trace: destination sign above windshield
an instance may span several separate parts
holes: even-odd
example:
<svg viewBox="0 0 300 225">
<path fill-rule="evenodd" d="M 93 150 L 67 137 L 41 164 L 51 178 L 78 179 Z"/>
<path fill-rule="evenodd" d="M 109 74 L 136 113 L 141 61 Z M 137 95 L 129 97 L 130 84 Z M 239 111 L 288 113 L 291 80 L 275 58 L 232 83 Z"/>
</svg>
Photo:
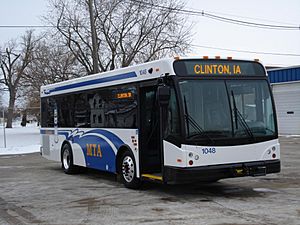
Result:
<svg viewBox="0 0 300 225">
<path fill-rule="evenodd" d="M 226 60 L 218 60 L 213 59 L 209 60 L 180 60 L 174 62 L 174 69 L 176 74 L 180 76 L 189 76 L 193 75 L 202 76 L 222 76 L 220 75 L 227 76 L 265 76 L 265 71 L 262 65 L 256 62 L 234 60 L 230 61 Z"/>
</svg>

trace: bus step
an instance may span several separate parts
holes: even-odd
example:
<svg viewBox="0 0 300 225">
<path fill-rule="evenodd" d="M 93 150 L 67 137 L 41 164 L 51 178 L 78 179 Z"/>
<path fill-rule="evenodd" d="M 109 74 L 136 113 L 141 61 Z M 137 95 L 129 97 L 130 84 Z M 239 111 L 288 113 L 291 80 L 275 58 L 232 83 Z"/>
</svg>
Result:
<svg viewBox="0 0 300 225">
<path fill-rule="evenodd" d="M 163 179 L 162 175 L 161 173 L 158 173 L 154 174 L 142 174 L 142 178 L 151 179 L 149 180 L 161 181 L 162 183 Z"/>
</svg>

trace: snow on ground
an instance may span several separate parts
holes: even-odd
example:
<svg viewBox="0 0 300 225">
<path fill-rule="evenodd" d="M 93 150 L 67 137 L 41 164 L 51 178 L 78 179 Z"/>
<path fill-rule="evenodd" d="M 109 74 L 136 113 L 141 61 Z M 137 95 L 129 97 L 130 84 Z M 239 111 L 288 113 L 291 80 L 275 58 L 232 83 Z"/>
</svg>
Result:
<svg viewBox="0 0 300 225">
<path fill-rule="evenodd" d="M 25 127 L 21 127 L 19 122 L 13 124 L 13 128 L 7 128 L 5 129 L 6 137 L 6 148 L 4 148 L 4 136 L 3 127 L 4 126 L 0 125 L 0 155 L 7 155 L 24 154 L 28 153 L 39 152 L 40 150 L 40 133 L 39 129 L 41 129 L 35 124 L 29 124 Z"/>
</svg>

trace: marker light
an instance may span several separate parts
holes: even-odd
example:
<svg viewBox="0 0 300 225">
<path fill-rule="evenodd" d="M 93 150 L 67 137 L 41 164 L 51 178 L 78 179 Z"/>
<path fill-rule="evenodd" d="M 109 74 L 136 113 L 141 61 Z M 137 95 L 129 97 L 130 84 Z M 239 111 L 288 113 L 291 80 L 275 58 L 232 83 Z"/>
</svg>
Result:
<svg viewBox="0 0 300 225">
<path fill-rule="evenodd" d="M 227 57 L 227 60 L 232 60 L 232 57 Z"/>
<path fill-rule="evenodd" d="M 274 154 L 276 153 L 272 154 L 272 158 L 276 158 L 276 154 Z"/>
<path fill-rule="evenodd" d="M 179 60 L 181 58 L 179 56 L 175 56 L 174 58 L 175 60 Z"/>
<path fill-rule="evenodd" d="M 203 56 L 203 59 L 209 59 L 209 57 L 207 56 Z"/>
<path fill-rule="evenodd" d="M 189 162 L 189 165 L 193 165 L 193 161 L 191 159 Z"/>
<path fill-rule="evenodd" d="M 215 59 L 220 59 L 222 57 L 218 56 L 215 56 Z"/>
<path fill-rule="evenodd" d="M 182 160 L 181 159 L 177 159 L 177 162 L 182 162 Z"/>
<path fill-rule="evenodd" d="M 255 62 L 259 62 L 259 59 L 254 59 Z"/>
</svg>

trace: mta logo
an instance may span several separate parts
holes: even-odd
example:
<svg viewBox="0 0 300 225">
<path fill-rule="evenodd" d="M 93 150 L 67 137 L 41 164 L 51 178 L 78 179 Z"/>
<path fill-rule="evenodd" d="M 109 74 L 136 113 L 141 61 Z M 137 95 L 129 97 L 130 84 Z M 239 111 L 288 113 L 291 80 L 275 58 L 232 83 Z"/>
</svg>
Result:
<svg viewBox="0 0 300 225">
<path fill-rule="evenodd" d="M 102 158 L 102 153 L 101 149 L 100 144 L 86 144 L 87 154 L 87 156 L 96 157 Z"/>
</svg>

